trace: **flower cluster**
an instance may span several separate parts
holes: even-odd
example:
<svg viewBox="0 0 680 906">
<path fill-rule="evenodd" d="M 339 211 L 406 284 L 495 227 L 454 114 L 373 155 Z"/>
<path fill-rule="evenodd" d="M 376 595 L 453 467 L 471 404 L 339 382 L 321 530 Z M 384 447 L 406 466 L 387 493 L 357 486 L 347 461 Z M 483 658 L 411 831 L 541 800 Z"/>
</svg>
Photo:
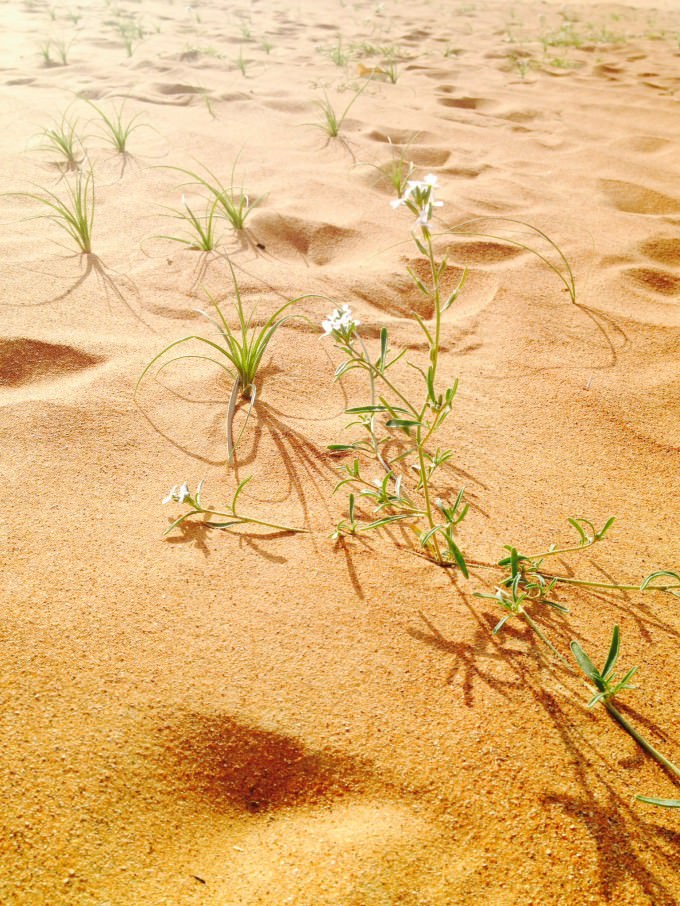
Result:
<svg viewBox="0 0 680 906">
<path fill-rule="evenodd" d="M 432 218 L 434 208 L 443 206 L 443 202 L 436 200 L 434 192 L 439 189 L 438 179 L 435 174 L 429 174 L 422 180 L 409 180 L 403 195 L 398 199 L 389 202 L 394 209 L 404 205 L 417 216 L 416 225 L 427 228 Z"/>
<path fill-rule="evenodd" d="M 322 327 L 324 331 L 324 337 L 337 333 L 346 339 L 350 336 L 356 327 L 360 325 L 359 321 L 353 318 L 350 308 L 346 303 L 330 314 L 326 320 L 322 321 Z"/>
<path fill-rule="evenodd" d="M 173 501 L 180 503 L 184 503 L 185 500 L 191 500 L 191 493 L 188 485 L 185 481 L 181 486 L 174 486 L 166 497 L 165 497 L 162 502 L 164 505 Z"/>
</svg>

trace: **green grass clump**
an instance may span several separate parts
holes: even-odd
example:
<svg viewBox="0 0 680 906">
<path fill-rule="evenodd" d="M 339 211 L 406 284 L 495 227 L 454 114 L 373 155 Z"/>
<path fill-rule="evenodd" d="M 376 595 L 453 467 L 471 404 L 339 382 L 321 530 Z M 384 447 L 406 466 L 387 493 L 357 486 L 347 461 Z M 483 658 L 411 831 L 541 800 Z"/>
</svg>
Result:
<svg viewBox="0 0 680 906">
<path fill-rule="evenodd" d="M 89 105 L 98 113 L 104 128 L 104 133 L 107 139 L 118 153 L 127 154 L 127 144 L 130 136 L 136 129 L 141 128 L 144 124 L 136 122 L 142 114 L 138 114 L 129 119 L 123 119 L 123 111 L 124 105 L 108 114 L 92 101 L 88 101 Z"/>
<path fill-rule="evenodd" d="M 337 67 L 343 67 L 347 65 L 351 58 L 351 52 L 344 47 L 341 38 L 338 38 L 337 43 L 331 47 L 321 48 L 321 52 L 331 60 Z"/>
<path fill-rule="evenodd" d="M 40 150 L 52 152 L 56 152 L 63 160 L 63 167 L 69 171 L 77 170 L 85 157 L 85 153 L 82 141 L 78 134 L 78 120 L 69 118 L 65 112 L 59 121 L 54 121 L 52 126 L 44 130 L 41 134 Z"/>
<path fill-rule="evenodd" d="M 39 50 L 45 66 L 67 65 L 71 44 L 62 39 L 50 39 L 39 44 Z M 55 56 L 51 55 L 54 51 Z"/>
<path fill-rule="evenodd" d="M 47 189 L 42 188 L 38 193 L 19 193 L 39 202 L 49 210 L 46 214 L 39 215 L 55 223 L 68 234 L 82 254 L 92 254 L 92 234 L 95 206 L 95 193 L 93 172 L 91 168 L 87 172 L 77 171 L 71 181 L 66 181 L 66 197 L 61 197 Z"/>
<path fill-rule="evenodd" d="M 232 168 L 229 184 L 222 183 L 216 175 L 204 165 L 201 165 L 206 175 L 185 168 L 173 167 L 168 168 L 184 174 L 191 179 L 186 185 L 199 185 L 206 189 L 216 203 L 216 211 L 228 221 L 235 230 L 239 231 L 243 230 L 247 219 L 252 212 L 261 202 L 264 196 L 252 198 L 246 193 L 242 184 L 238 186 L 235 175 L 238 158 Z"/>
<path fill-rule="evenodd" d="M 337 112 L 326 93 L 322 99 L 315 101 L 316 106 L 321 110 L 322 115 L 321 122 L 317 123 L 311 123 L 305 124 L 320 129 L 327 134 L 330 139 L 339 136 L 342 126 L 351 108 L 365 89 L 367 82 L 354 93 L 354 94 L 341 113 Z"/>
<path fill-rule="evenodd" d="M 228 463 L 233 463 L 238 440 L 234 442 L 233 423 L 239 396 L 250 401 L 246 423 L 256 401 L 256 377 L 263 357 L 276 332 L 291 316 L 283 313 L 303 297 L 290 300 L 280 307 L 260 326 L 254 324 L 254 309 L 246 316 L 240 291 L 233 266 L 229 263 L 234 289 L 233 305 L 238 324 L 235 330 L 230 326 L 220 307 L 214 299 L 209 297 L 217 316 L 212 316 L 201 310 L 197 311 L 217 329 L 218 341 L 195 334 L 184 337 L 169 344 L 146 366 L 137 383 L 137 388 L 151 368 L 172 349 L 190 342 L 206 345 L 212 353 L 218 353 L 216 358 L 209 355 L 182 355 L 165 362 L 159 370 L 180 359 L 187 358 L 197 358 L 212 362 L 227 373 L 233 381 L 227 412 L 226 433 Z"/>
<path fill-rule="evenodd" d="M 170 216 L 181 221 L 189 227 L 189 238 L 170 234 L 163 234 L 159 237 L 183 244 L 194 250 L 205 252 L 214 251 L 217 245 L 216 226 L 216 216 L 217 200 L 208 203 L 204 214 L 198 214 L 191 207 L 183 194 L 182 199 L 182 209 L 169 208 Z"/>
</svg>

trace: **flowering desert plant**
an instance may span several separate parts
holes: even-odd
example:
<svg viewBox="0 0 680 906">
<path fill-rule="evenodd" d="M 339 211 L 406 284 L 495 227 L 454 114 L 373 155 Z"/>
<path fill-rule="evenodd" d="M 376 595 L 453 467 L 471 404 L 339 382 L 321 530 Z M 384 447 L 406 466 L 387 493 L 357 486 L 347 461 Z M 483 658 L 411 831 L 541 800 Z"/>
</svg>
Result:
<svg viewBox="0 0 680 906">
<path fill-rule="evenodd" d="M 456 527 L 466 516 L 468 508 L 463 502 L 463 491 L 459 492 L 453 505 L 433 493 L 433 478 L 436 470 L 452 457 L 452 451 L 433 448 L 433 439 L 451 413 L 458 385 L 457 380 L 442 389 L 439 385 L 439 361 L 442 315 L 456 300 L 464 282 L 465 274 L 452 291 L 444 292 L 443 281 L 448 259 L 436 260 L 430 228 L 434 210 L 444 204 L 436 198 L 437 178 L 430 173 L 423 181 L 408 180 L 403 196 L 390 204 L 394 207 L 406 206 L 416 217 L 412 240 L 429 265 L 429 280 L 423 280 L 410 268 L 409 273 L 417 288 L 432 305 L 434 324 L 429 327 L 415 312 L 414 317 L 425 338 L 429 358 L 425 367 L 409 362 L 419 377 L 420 394 L 416 396 L 396 383 L 390 370 L 405 354 L 390 351 L 387 328 L 381 330 L 379 356 L 373 360 L 357 331 L 359 324 L 346 306 L 336 311 L 323 324 L 325 334 L 332 336 L 346 360 L 336 369 L 336 380 L 353 369 L 367 372 L 371 389 L 370 404 L 348 408 L 346 413 L 357 418 L 351 423 L 362 430 L 364 437 L 355 443 L 331 445 L 330 449 L 339 452 L 353 452 L 376 459 L 386 473 L 381 479 L 364 477 L 359 457 L 344 469 L 346 475 L 336 488 L 348 485 L 361 500 L 372 505 L 377 518 L 363 524 L 355 518 L 356 495 L 350 494 L 350 520 L 339 523 L 334 534 L 335 538 L 400 522 L 416 533 L 420 548 L 440 565 L 457 565 L 464 575 L 468 574 L 465 560 L 455 538 Z"/>
<path fill-rule="evenodd" d="M 200 481 L 195 494 L 191 492 L 189 486 L 186 482 L 179 486 L 174 486 L 163 500 L 162 504 L 176 503 L 190 507 L 187 511 L 173 521 L 163 535 L 168 534 L 193 516 L 215 517 L 217 521 L 212 518 L 201 520 L 200 524 L 210 528 L 225 529 L 244 524 L 250 524 L 285 532 L 304 533 L 309 530 L 279 524 L 237 511 L 237 503 L 242 492 L 253 476 L 240 481 L 230 503 L 225 510 L 218 510 L 210 506 L 204 506 L 201 498 L 204 481 Z"/>
<path fill-rule="evenodd" d="M 359 333 L 360 324 L 347 305 L 340 306 L 322 324 L 325 336 L 331 336 L 345 358 L 336 371 L 336 380 L 355 368 L 368 374 L 371 402 L 345 410 L 364 435 L 352 443 L 332 444 L 330 450 L 357 454 L 336 488 L 350 487 L 348 517 L 339 523 L 332 536 L 334 540 L 398 523 L 416 532 L 421 549 L 439 565 L 456 565 L 466 578 L 471 568 L 501 572 L 494 593 L 476 595 L 494 601 L 504 613 L 493 631 L 498 634 L 508 620 L 515 617 L 524 621 L 549 648 L 565 669 L 575 670 L 549 638 L 534 612 L 545 606 L 560 614 L 569 610 L 555 598 L 563 585 L 600 589 L 663 593 L 680 598 L 680 571 L 658 569 L 638 583 L 601 582 L 552 571 L 545 561 L 583 551 L 603 540 L 615 520 L 611 517 L 598 529 L 591 520 L 578 516 L 567 520 L 578 535 L 573 543 L 554 545 L 536 554 L 524 554 L 514 545 L 507 545 L 505 557 L 491 565 L 463 556 L 454 533 L 468 511 L 461 489 L 452 505 L 434 494 L 435 471 L 452 458 L 452 451 L 434 447 L 433 438 L 451 411 L 458 383 L 440 389 L 439 364 L 442 315 L 456 300 L 466 273 L 453 290 L 442 290 L 448 259 L 436 259 L 431 228 L 435 212 L 443 204 L 437 199 L 438 181 L 432 173 L 421 180 L 409 179 L 399 198 L 390 203 L 394 209 L 406 208 L 415 218 L 412 238 L 427 265 L 427 277 L 408 269 L 417 290 L 429 301 L 432 314 L 429 324 L 416 313 L 412 314 L 425 338 L 428 355 L 426 363 L 406 362 L 419 376 L 420 394 L 414 393 L 395 378 L 392 369 L 405 354 L 390 350 L 387 329 L 381 329 L 379 355 L 372 357 Z M 604 668 L 598 671 L 576 641 L 570 646 L 577 663 L 595 688 L 589 706 L 602 703 L 614 719 L 653 757 L 676 778 L 680 770 L 641 736 L 614 705 L 614 697 L 630 688 L 635 667 L 617 681 L 613 673 L 619 653 L 619 630 L 616 626 Z M 511 239 L 506 241 L 533 252 L 557 274 L 575 303 L 576 293 L 573 273 L 561 249 L 541 231 L 522 223 L 543 239 L 558 256 L 559 264 L 522 242 Z M 671 808 L 680 807 L 680 800 L 638 796 L 644 803 Z M 446 233 L 489 235 L 476 231 L 481 222 L 474 219 Z M 382 478 L 364 475 L 366 460 L 382 467 Z M 374 518 L 368 520 L 359 512 L 361 502 L 371 504 Z"/>
</svg>

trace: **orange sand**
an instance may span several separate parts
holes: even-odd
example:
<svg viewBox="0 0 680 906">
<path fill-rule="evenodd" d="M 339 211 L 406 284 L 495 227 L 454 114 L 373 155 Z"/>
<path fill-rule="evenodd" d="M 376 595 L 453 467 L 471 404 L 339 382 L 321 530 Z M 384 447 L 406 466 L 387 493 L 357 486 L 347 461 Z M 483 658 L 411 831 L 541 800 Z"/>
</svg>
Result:
<svg viewBox="0 0 680 906">
<path fill-rule="evenodd" d="M 466 486 L 472 509 L 458 536 L 468 556 L 495 561 L 507 542 L 534 549 L 571 538 L 566 516 L 619 517 L 608 542 L 569 562 L 583 575 L 636 581 L 657 567 L 679 568 L 680 324 L 680 12 L 675 4 L 569 6 L 581 47 L 541 45 L 564 21 L 557 4 L 488 2 L 240 2 L 56 3 L 6 1 L 0 8 L 1 291 L 0 388 L 3 486 L 2 722 L 0 903 L 7 904 L 293 904 L 297 906 L 670 904 L 680 902 L 678 814 L 636 803 L 635 793 L 678 798 L 680 790 L 602 711 L 585 710 L 585 690 L 518 621 L 491 636 L 500 613 L 472 593 L 493 588 L 480 570 L 467 582 L 414 555 L 408 537 L 397 531 L 334 547 L 327 534 L 344 514 L 344 495 L 330 496 L 343 461 L 327 453 L 327 444 L 346 440 L 344 406 L 368 401 L 360 381 L 332 384 L 339 354 L 304 320 L 291 321 L 274 337 L 261 370 L 259 400 L 242 442 L 237 477 L 253 476 L 243 504 L 261 516 L 308 526 L 308 535 L 208 531 L 194 524 L 162 541 L 162 530 L 180 508 L 159 506 L 172 484 L 204 478 L 211 502 L 229 498 L 237 478 L 225 463 L 226 376 L 202 362 L 181 361 L 131 395 L 142 368 L 165 344 L 204 326 L 193 309 L 231 296 L 226 262 L 157 238 L 175 227 L 160 206 L 180 206 L 182 175 L 163 167 L 205 164 L 228 181 L 233 163 L 248 192 L 266 195 L 243 239 L 226 230 L 224 240 L 247 300 L 263 318 L 286 298 L 316 292 L 350 304 L 371 344 L 383 323 L 417 361 L 423 345 L 410 313 L 420 300 L 403 268 L 417 257 L 409 241 L 410 215 L 389 209 L 390 192 L 377 169 L 391 161 L 390 141 L 442 183 L 443 223 L 489 214 L 528 220 L 561 244 L 576 273 L 579 307 L 537 258 L 500 242 L 468 237 L 452 245 L 451 266 L 471 273 L 458 305 L 445 316 L 443 372 L 460 378 L 459 403 L 440 440 L 456 450 L 446 487 Z M 666 595 L 563 593 L 572 614 L 541 617 L 562 651 L 574 637 L 601 660 L 614 623 L 622 626 L 622 665 L 640 664 L 639 693 L 627 696 L 630 717 L 667 756 L 680 761 L 679 602 Z M 40 185 L 63 191 L 54 156 L 35 149 L 35 136 L 68 108 L 79 117 L 96 176 L 95 262 L 81 260 L 31 199 L 13 194 Z M 313 128 L 324 87 L 337 107 L 348 103 L 360 66 L 385 68 L 385 45 L 398 47 L 396 85 L 376 78 L 356 101 L 337 141 Z M 93 111 L 76 94 L 142 115 L 123 162 L 102 141 Z M 114 23 L 120 11 L 136 16 L 148 33 L 128 59 Z M 72 40 L 68 65 L 45 67 L 38 46 L 49 38 Z M 333 305 L 308 299 L 295 309 L 318 324 Z M 353 58 L 340 68 L 327 55 L 340 39 Z"/>
</svg>

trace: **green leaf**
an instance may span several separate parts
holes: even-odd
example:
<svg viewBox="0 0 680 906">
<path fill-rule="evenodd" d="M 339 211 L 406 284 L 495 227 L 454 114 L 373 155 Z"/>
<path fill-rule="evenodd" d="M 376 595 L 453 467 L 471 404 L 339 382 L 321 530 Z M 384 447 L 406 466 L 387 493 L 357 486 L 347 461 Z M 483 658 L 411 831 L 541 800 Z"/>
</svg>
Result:
<svg viewBox="0 0 680 906">
<path fill-rule="evenodd" d="M 567 521 L 574 527 L 579 534 L 581 538 L 582 544 L 588 544 L 589 540 L 584 530 L 578 521 L 574 518 L 568 517 Z"/>
<path fill-rule="evenodd" d="M 331 444 L 327 446 L 327 450 L 334 452 L 346 452 L 356 450 L 357 448 L 355 444 Z"/>
<path fill-rule="evenodd" d="M 596 540 L 601 540 L 608 531 L 611 526 L 615 521 L 615 517 L 610 517 L 607 521 L 602 529 L 596 535 Z"/>
<path fill-rule="evenodd" d="M 387 407 L 383 405 L 364 405 L 366 406 L 352 407 L 345 410 L 345 414 L 368 414 L 388 411 Z"/>
<path fill-rule="evenodd" d="M 401 514 L 385 517 L 368 524 L 364 528 L 368 530 L 374 529 L 382 526 L 413 517 L 413 513 L 409 513 L 405 514 Z"/>
<path fill-rule="evenodd" d="M 403 419 L 391 419 L 386 422 L 386 427 L 393 428 L 398 428 L 406 430 L 415 427 L 422 427 L 422 422 L 417 420 Z"/>
<path fill-rule="evenodd" d="M 594 707 L 598 703 L 607 697 L 604 691 L 598 693 L 589 701 L 587 706 L 589 709 Z"/>
<path fill-rule="evenodd" d="M 612 639 L 609 651 L 601 676 L 605 679 L 610 675 L 613 670 L 619 655 L 620 645 L 620 634 L 618 625 L 615 625 L 613 630 Z"/>
<path fill-rule="evenodd" d="M 616 691 L 624 690 L 625 688 L 629 688 L 633 689 L 634 687 L 628 685 L 629 682 L 638 670 L 638 666 L 634 666 L 628 671 L 622 679 L 617 685 Z"/>
<path fill-rule="evenodd" d="M 383 327 L 380 334 L 381 350 L 378 367 L 381 371 L 383 369 L 386 358 L 388 343 L 388 333 L 387 328 Z"/>
<path fill-rule="evenodd" d="M 352 358 L 338 366 L 335 372 L 334 379 L 337 380 L 350 370 L 361 367 L 363 366 L 357 364 Z"/>
<path fill-rule="evenodd" d="M 421 534 L 419 540 L 422 547 L 426 547 L 431 539 L 437 532 L 441 530 L 441 526 L 435 526 Z"/>
<path fill-rule="evenodd" d="M 437 402 L 435 391 L 434 382 L 434 370 L 431 365 L 428 369 L 426 381 L 428 390 L 428 397 L 433 403 Z"/>
<path fill-rule="evenodd" d="M 434 344 L 433 339 L 422 318 L 415 312 L 413 312 L 413 316 L 423 331 L 431 348 Z"/>
<path fill-rule="evenodd" d="M 658 570 L 645 578 L 640 586 L 640 590 L 642 591 L 646 590 L 654 579 L 662 577 L 668 577 L 677 580 L 680 588 L 680 573 L 669 570 Z M 652 590 L 655 586 L 651 586 Z"/>
<path fill-rule="evenodd" d="M 592 662 L 580 646 L 576 641 L 571 641 L 570 648 L 574 657 L 584 674 L 590 679 L 595 681 L 601 677 Z"/>
<path fill-rule="evenodd" d="M 636 799 L 642 802 L 657 806 L 668 808 L 680 808 L 680 799 L 667 799 L 643 796 L 644 795 L 636 795 Z"/>
<path fill-rule="evenodd" d="M 230 521 L 224 522 L 216 522 L 206 521 L 202 524 L 208 527 L 218 529 L 222 529 L 237 525 L 242 524 L 248 520 L 245 520 L 238 517 L 235 519 Z"/>
<path fill-rule="evenodd" d="M 502 618 L 494 628 L 492 631 L 492 635 L 497 635 L 503 627 L 507 621 L 511 618 L 512 614 L 509 613 L 502 617 Z M 493 597 L 492 595 L 488 597 Z"/>
<path fill-rule="evenodd" d="M 236 504 L 239 497 L 241 493 L 246 486 L 252 479 L 252 475 L 243 479 L 238 485 L 233 497 L 231 505 L 232 512 L 236 517 Z"/>
<path fill-rule="evenodd" d="M 456 544 L 449 538 L 449 548 L 462 572 L 467 580 L 469 577 L 469 572 L 462 553 Z"/>
<path fill-rule="evenodd" d="M 191 516 L 196 515 L 200 513 L 200 510 L 194 509 L 177 518 L 163 533 L 163 537 L 167 536 L 171 531 L 182 523 Z"/>
<path fill-rule="evenodd" d="M 558 602 L 557 602 L 543 598 L 541 602 L 563 613 L 570 613 L 569 609 L 565 606 Z"/>
<path fill-rule="evenodd" d="M 410 267 L 405 268 L 412 279 L 418 288 L 426 297 L 430 297 L 432 294 L 430 290 Z"/>
</svg>

